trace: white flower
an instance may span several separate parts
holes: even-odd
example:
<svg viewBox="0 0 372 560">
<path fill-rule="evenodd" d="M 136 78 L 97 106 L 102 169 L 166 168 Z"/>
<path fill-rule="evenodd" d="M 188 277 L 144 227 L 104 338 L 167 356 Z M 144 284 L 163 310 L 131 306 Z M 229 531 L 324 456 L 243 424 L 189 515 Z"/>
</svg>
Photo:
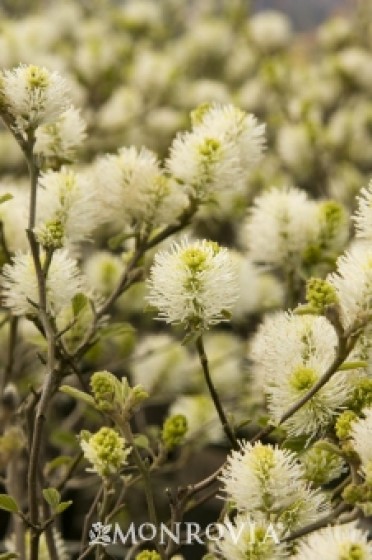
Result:
<svg viewBox="0 0 372 560">
<path fill-rule="evenodd" d="M 15 315 L 37 314 L 36 306 L 39 302 L 37 278 L 31 253 L 19 253 L 13 259 L 11 264 L 7 264 L 3 267 L 2 296 L 4 306 L 10 308 Z M 54 252 L 53 257 L 48 273 L 46 284 L 48 311 L 57 315 L 73 298 L 77 293 L 86 292 L 85 282 L 79 271 L 76 261 L 70 258 L 66 250 L 62 249 Z"/>
<path fill-rule="evenodd" d="M 357 527 L 355 523 L 352 523 L 343 525 L 326 527 L 315 532 L 304 538 L 300 544 L 298 552 L 294 556 L 294 560 L 319 560 L 320 556 L 326 554 L 327 560 L 352 560 L 356 559 L 365 560 L 372 560 L 372 544 L 368 542 L 368 533 L 363 531 Z"/>
<path fill-rule="evenodd" d="M 363 469 L 365 473 L 372 481 L 372 449 L 371 445 L 372 437 L 372 409 L 363 409 L 364 418 L 358 420 L 353 423 L 351 431 L 352 443 L 361 460 Z"/>
<path fill-rule="evenodd" d="M 281 189 L 277 188 L 272 188 L 255 199 L 247 224 L 249 255 L 254 261 L 280 265 L 298 262 L 306 249 L 314 238 L 317 228 L 317 208 L 315 202 L 309 200 L 305 192 L 294 188 Z"/>
<path fill-rule="evenodd" d="M 249 21 L 249 33 L 251 38 L 255 45 L 264 51 L 275 51 L 286 46 L 290 41 L 292 33 L 290 20 L 282 12 L 271 10 L 266 10 L 261 13 L 255 14 Z"/>
<path fill-rule="evenodd" d="M 80 444 L 86 459 L 91 463 L 92 467 L 88 471 L 96 472 L 99 476 L 103 477 L 118 473 L 122 467 L 127 463 L 127 457 L 131 451 L 130 447 L 125 448 L 126 444 L 125 440 L 113 429 L 108 427 L 102 427 L 99 431 L 94 434 L 84 431 L 80 435 Z"/>
<path fill-rule="evenodd" d="M 240 190 L 244 187 L 248 172 L 253 165 L 258 162 L 261 157 L 265 140 L 264 135 L 265 125 L 259 125 L 253 115 L 249 115 L 231 105 L 223 106 L 213 104 L 209 106 L 202 106 L 193 113 L 193 131 L 179 134 L 173 142 L 167 163 L 167 167 L 171 174 L 197 199 L 204 200 L 213 197 L 215 192 L 226 188 Z"/>
<path fill-rule="evenodd" d="M 20 130 L 24 132 L 31 128 L 57 120 L 69 105 L 68 87 L 63 78 L 56 72 L 50 72 L 45 68 L 39 67 L 32 65 L 21 65 L 16 68 L 11 70 L 5 70 L 2 75 L 0 89 L 9 112 L 13 115 Z"/>
<path fill-rule="evenodd" d="M 57 158 L 63 161 L 70 161 L 74 159 L 76 154 L 77 149 L 81 146 L 86 136 L 86 124 L 80 116 L 80 111 L 71 107 L 63 112 L 59 118 L 55 122 L 41 126 L 37 129 L 36 134 L 35 153 L 40 154 L 45 157 L 52 157 Z"/>
<path fill-rule="evenodd" d="M 372 239 L 372 181 L 370 181 L 368 187 L 361 190 L 360 194 L 357 198 L 358 204 L 358 209 L 355 213 L 353 217 L 356 227 L 356 233 L 358 237 L 371 241 Z"/>
<path fill-rule="evenodd" d="M 154 225 L 164 224 L 175 219 L 188 204 L 187 198 L 175 182 L 168 179 L 162 174 L 156 154 L 145 148 L 138 150 L 133 146 L 129 148 L 121 148 L 117 155 L 109 155 L 97 162 L 95 169 L 95 178 L 98 184 L 105 185 L 105 192 L 101 202 L 106 208 L 108 215 L 119 224 L 130 224 L 134 221 Z"/>
<path fill-rule="evenodd" d="M 342 321 L 345 328 L 348 328 L 359 321 L 367 320 L 372 310 L 372 251 L 368 249 L 365 245 L 360 244 L 354 246 L 337 260 L 337 272 L 330 274 L 327 279 L 335 288 L 340 304 Z"/>
<path fill-rule="evenodd" d="M 211 547 L 212 551 L 219 559 L 230 560 L 283 560 L 289 558 L 289 552 L 286 544 L 279 542 L 280 536 L 276 531 L 276 527 L 268 523 L 262 516 L 252 517 L 246 514 L 238 514 L 232 523 L 227 517 L 223 524 L 219 524 L 218 538 Z"/>
<path fill-rule="evenodd" d="M 259 511 L 269 520 L 276 524 L 280 523 L 283 534 L 288 530 L 293 530 L 317 519 L 323 510 L 327 508 L 324 496 L 318 491 L 312 490 L 304 480 L 304 469 L 292 452 L 260 443 L 253 444 L 242 442 L 240 451 L 232 451 L 223 470 L 221 477 L 224 492 L 229 500 L 233 501 L 239 511 L 254 513 Z"/>
<path fill-rule="evenodd" d="M 42 175 L 39 181 L 39 195 L 37 213 L 37 220 L 35 232 L 40 243 L 45 247 L 59 248 L 69 243 L 78 243 L 85 240 L 89 240 L 92 233 L 102 221 L 104 217 L 94 191 L 89 183 L 88 177 L 67 168 L 57 172 L 49 171 Z"/>
<path fill-rule="evenodd" d="M 237 280 L 235 268 L 227 249 L 219 247 L 217 243 L 205 241 L 196 241 L 191 243 L 184 239 L 180 244 L 174 243 L 169 251 L 160 251 L 156 254 L 154 263 L 150 273 L 148 302 L 159 310 L 159 318 L 169 323 L 180 323 L 189 328 L 201 331 L 207 329 L 212 325 L 226 320 L 226 313 L 232 308 L 237 296 Z"/>
<path fill-rule="evenodd" d="M 337 336 L 331 324 L 323 317 L 293 315 L 281 312 L 266 318 L 252 342 L 251 356 L 255 362 L 255 374 L 264 377 L 262 381 L 267 395 L 269 412 L 277 423 L 282 416 L 291 406 L 299 401 L 316 383 L 332 364 L 336 356 Z M 352 391 L 352 386 L 348 372 L 337 372 L 311 399 L 283 424 L 290 435 L 315 434 L 328 426 L 346 402 Z"/>
</svg>

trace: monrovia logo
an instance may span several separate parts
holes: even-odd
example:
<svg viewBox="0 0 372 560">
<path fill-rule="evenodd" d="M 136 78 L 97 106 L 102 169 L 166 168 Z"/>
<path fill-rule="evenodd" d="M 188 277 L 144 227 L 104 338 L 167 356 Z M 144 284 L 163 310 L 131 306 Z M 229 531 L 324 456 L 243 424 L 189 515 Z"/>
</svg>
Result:
<svg viewBox="0 0 372 560">
<path fill-rule="evenodd" d="M 175 523 L 172 531 L 166 524 L 162 523 L 158 527 L 151 523 L 146 522 L 136 526 L 133 522 L 123 531 L 118 523 L 106 525 L 100 522 L 94 523 L 89 532 L 89 546 L 97 545 L 106 546 L 113 544 L 118 544 L 129 545 L 138 544 L 145 541 L 152 541 L 156 538 L 160 544 L 166 544 L 170 539 L 175 543 L 181 545 L 187 545 L 195 543 L 204 544 L 211 541 L 217 541 L 223 539 L 227 534 L 236 545 L 244 533 L 245 542 L 255 543 L 257 525 L 253 522 L 244 522 L 237 525 L 232 524 L 228 519 L 223 523 L 212 523 L 204 528 L 195 522 L 181 522 Z M 260 535 L 260 542 L 266 542 L 269 538 L 276 544 L 280 544 L 280 539 L 272 523 L 267 526 L 264 536 Z"/>
<path fill-rule="evenodd" d="M 91 530 L 89 532 L 89 540 L 90 538 L 89 545 L 96 545 L 100 544 L 101 545 L 106 546 L 111 543 L 111 538 L 110 534 L 112 526 L 111 524 L 105 525 L 100 522 L 95 522 L 92 526 Z"/>
</svg>

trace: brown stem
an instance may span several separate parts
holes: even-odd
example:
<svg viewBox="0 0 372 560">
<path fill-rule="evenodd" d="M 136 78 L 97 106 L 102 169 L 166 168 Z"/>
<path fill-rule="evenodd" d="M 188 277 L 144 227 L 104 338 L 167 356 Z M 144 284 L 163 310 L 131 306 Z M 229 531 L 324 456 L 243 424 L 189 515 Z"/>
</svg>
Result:
<svg viewBox="0 0 372 560">
<path fill-rule="evenodd" d="M 203 341 L 202 336 L 199 336 L 196 341 L 196 346 L 202 367 L 205 379 L 212 399 L 222 425 L 224 431 L 226 436 L 234 449 L 239 449 L 238 442 L 233 430 L 229 423 L 223 408 L 218 394 L 212 381 L 209 369 L 208 359 L 206 355 Z"/>
</svg>

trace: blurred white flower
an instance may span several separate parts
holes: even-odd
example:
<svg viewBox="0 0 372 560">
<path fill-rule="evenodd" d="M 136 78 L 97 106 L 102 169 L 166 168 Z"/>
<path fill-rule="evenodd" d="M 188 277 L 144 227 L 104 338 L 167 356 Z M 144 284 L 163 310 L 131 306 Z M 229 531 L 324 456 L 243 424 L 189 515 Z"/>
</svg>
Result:
<svg viewBox="0 0 372 560">
<path fill-rule="evenodd" d="M 59 248 L 65 245 L 77 243 L 90 239 L 92 233 L 102 222 L 104 218 L 96 194 L 90 185 L 88 177 L 81 173 L 77 173 L 66 167 L 57 172 L 50 171 L 41 175 L 39 182 L 39 194 L 35 232 L 38 240 L 45 247 Z"/>
<path fill-rule="evenodd" d="M 170 416 L 181 414 L 185 416 L 187 420 L 187 439 L 192 441 L 199 446 L 209 443 L 215 443 L 221 441 L 224 437 L 222 427 L 213 404 L 209 395 L 198 395 L 188 396 L 184 395 L 177 398 L 170 407 L 169 412 Z"/>
<path fill-rule="evenodd" d="M 105 190 L 101 198 L 101 207 L 108 217 L 119 225 L 132 225 L 133 222 L 154 226 L 171 222 L 183 211 L 188 204 L 187 198 L 179 186 L 172 180 L 167 178 L 162 172 L 156 154 L 145 148 L 138 149 L 132 146 L 128 148 L 121 148 L 117 155 L 108 155 L 97 162 L 94 171 L 94 179 L 97 186 L 96 190 L 99 191 L 100 185 L 105 185 Z"/>
<path fill-rule="evenodd" d="M 226 248 L 219 247 L 217 243 L 205 241 L 188 242 L 185 238 L 180 244 L 174 243 L 169 251 L 159 251 L 155 256 L 148 283 L 149 294 L 146 298 L 148 302 L 159 310 L 159 319 L 170 323 L 183 324 L 185 328 L 198 331 L 202 331 L 217 323 L 227 320 L 228 313 L 231 309 L 237 297 L 237 280 L 235 266 Z"/>
<path fill-rule="evenodd" d="M 274 51 L 286 47 L 292 38 L 292 34 L 291 23 L 287 16 L 278 11 L 270 10 L 266 10 L 254 15 L 249 19 L 248 30 L 249 35 L 254 44 L 260 49 L 264 51 Z"/>
<path fill-rule="evenodd" d="M 45 157 L 53 157 L 63 161 L 69 161 L 74 159 L 77 151 L 81 146 L 86 137 L 86 124 L 80 116 L 80 111 L 70 106 L 54 123 L 41 126 L 37 129 L 36 134 L 35 153 L 39 154 Z"/>
<path fill-rule="evenodd" d="M 328 508 L 325 497 L 319 491 L 313 490 L 304 480 L 304 470 L 294 453 L 274 447 L 270 445 L 241 443 L 241 449 L 237 451 L 232 451 L 222 472 L 220 479 L 223 484 L 223 490 L 227 499 L 232 501 L 239 511 L 253 513 L 258 512 L 263 514 L 267 520 L 280 523 L 283 534 L 288 530 L 294 530 L 317 519 L 322 512 Z"/>
<path fill-rule="evenodd" d="M 181 345 L 174 339 L 166 334 L 158 334 L 145 337 L 136 345 L 135 353 L 132 357 L 130 370 L 133 376 L 133 384 L 143 386 L 146 391 L 157 397 L 161 395 L 178 394 L 182 393 L 190 385 L 189 372 L 189 364 L 190 358 L 185 347 Z"/>
<path fill-rule="evenodd" d="M 3 268 L 3 275 L 1 286 L 3 305 L 11 310 L 16 315 L 37 315 L 37 309 L 34 304 L 39 304 L 38 286 L 34 263 L 30 253 L 18 253 L 12 260 L 12 264 L 6 264 Z M 47 303 L 47 310 L 54 315 L 58 314 L 65 306 L 69 304 L 76 294 L 87 292 L 84 278 L 80 274 L 76 261 L 70 258 L 66 250 L 62 249 L 54 252 L 52 261 L 49 269 L 46 283 Z"/>
<path fill-rule="evenodd" d="M 354 558 L 359 558 L 365 560 L 372 560 L 372 544 L 368 542 L 368 533 L 358 528 L 355 523 L 351 523 L 343 525 L 329 526 L 314 532 L 307 536 L 300 542 L 298 552 L 294 555 L 293 560 L 319 560 L 320 554 L 326 553 L 327 560 L 342 560 L 340 559 L 350 560 Z"/>
<path fill-rule="evenodd" d="M 372 251 L 362 243 L 353 246 L 350 250 L 338 258 L 337 263 L 337 271 L 328 276 L 328 280 L 335 288 L 341 308 L 341 316 L 344 327 L 348 328 L 360 321 L 365 321 L 369 319 L 372 309 Z"/>
<path fill-rule="evenodd" d="M 269 411 L 275 421 L 279 421 L 283 414 L 309 391 L 329 368 L 336 357 L 337 337 L 333 327 L 324 317 L 292 315 L 288 313 L 280 312 L 266 318 L 252 341 L 250 354 L 255 363 L 255 375 L 262 376 L 264 388 L 267 395 Z M 352 386 L 349 372 L 338 372 L 298 411 L 283 424 L 290 435 L 298 436 L 304 434 L 311 436 L 326 428 L 345 404 L 352 391 Z"/>
<path fill-rule="evenodd" d="M 108 251 L 96 251 L 88 257 L 84 263 L 84 272 L 87 278 L 88 283 L 92 288 L 96 292 L 107 295 L 111 294 L 118 284 L 121 275 L 124 269 L 124 261 L 119 257 Z"/>
<path fill-rule="evenodd" d="M 26 230 L 28 222 L 29 193 L 27 188 L 21 184 L 17 186 L 2 184 L 0 186 L 0 196 L 11 195 L 12 198 L 0 204 L 0 220 L 2 223 L 4 237 L 6 246 L 9 252 L 13 253 L 20 250 L 26 250 L 29 246 L 26 234 Z"/>
<path fill-rule="evenodd" d="M 51 72 L 44 68 L 32 65 L 21 65 L 16 68 L 3 71 L 1 78 L 0 87 L 1 93 L 4 99 L 3 101 L 14 118 L 21 132 L 24 132 L 31 128 L 57 120 L 61 115 L 69 106 L 69 100 L 67 82 L 56 72 Z"/>
<path fill-rule="evenodd" d="M 250 211 L 247 226 L 249 257 L 255 261 L 281 266 L 287 264 L 292 265 L 300 261 L 305 250 L 316 237 L 317 229 L 317 208 L 314 201 L 309 200 L 305 192 L 295 188 L 280 189 L 274 188 L 255 198 L 253 206 Z"/>
</svg>

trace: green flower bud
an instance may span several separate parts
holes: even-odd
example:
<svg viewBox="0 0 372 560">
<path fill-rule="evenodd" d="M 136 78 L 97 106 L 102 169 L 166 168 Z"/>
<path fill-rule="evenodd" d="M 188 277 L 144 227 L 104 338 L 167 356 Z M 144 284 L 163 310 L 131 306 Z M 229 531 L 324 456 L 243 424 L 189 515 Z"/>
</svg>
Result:
<svg viewBox="0 0 372 560">
<path fill-rule="evenodd" d="M 145 551 L 143 551 L 136 555 L 135 560 L 161 560 L 161 556 L 155 551 L 143 550 Z"/>
<path fill-rule="evenodd" d="M 311 307 L 320 314 L 323 314 L 326 306 L 338 303 L 337 302 L 337 296 L 335 290 L 331 284 L 325 280 L 318 278 L 310 278 L 307 283 L 306 290 L 306 299 Z"/>
<path fill-rule="evenodd" d="M 177 415 L 171 416 L 165 420 L 162 431 L 162 439 L 164 443 L 167 448 L 171 449 L 175 447 L 181 443 L 188 429 L 186 416 L 179 414 Z"/>
<path fill-rule="evenodd" d="M 359 413 L 363 408 L 372 406 L 372 379 L 365 378 L 357 381 L 355 387 L 353 396 L 349 405 L 351 409 Z"/>
<path fill-rule="evenodd" d="M 59 219 L 55 219 L 46 222 L 37 232 L 37 238 L 39 242 L 42 246 L 46 248 L 57 249 L 63 247 L 64 235 L 65 235 L 63 223 Z"/>
<path fill-rule="evenodd" d="M 350 437 L 350 433 L 352 426 L 353 422 L 359 418 L 354 412 L 350 410 L 346 410 L 339 416 L 336 422 L 335 427 L 336 435 L 340 440 L 344 440 Z"/>
<path fill-rule="evenodd" d="M 90 383 L 94 398 L 98 409 L 107 412 L 114 410 L 115 406 L 115 398 L 117 393 L 118 379 L 111 373 L 107 371 L 93 373 Z"/>
<path fill-rule="evenodd" d="M 132 449 L 126 446 L 126 442 L 114 429 L 106 427 L 102 427 L 99 431 L 94 434 L 84 431 L 80 433 L 80 442 L 85 458 L 91 463 L 93 472 L 97 472 L 102 478 L 117 473 L 126 462 L 127 457 Z"/>
</svg>

